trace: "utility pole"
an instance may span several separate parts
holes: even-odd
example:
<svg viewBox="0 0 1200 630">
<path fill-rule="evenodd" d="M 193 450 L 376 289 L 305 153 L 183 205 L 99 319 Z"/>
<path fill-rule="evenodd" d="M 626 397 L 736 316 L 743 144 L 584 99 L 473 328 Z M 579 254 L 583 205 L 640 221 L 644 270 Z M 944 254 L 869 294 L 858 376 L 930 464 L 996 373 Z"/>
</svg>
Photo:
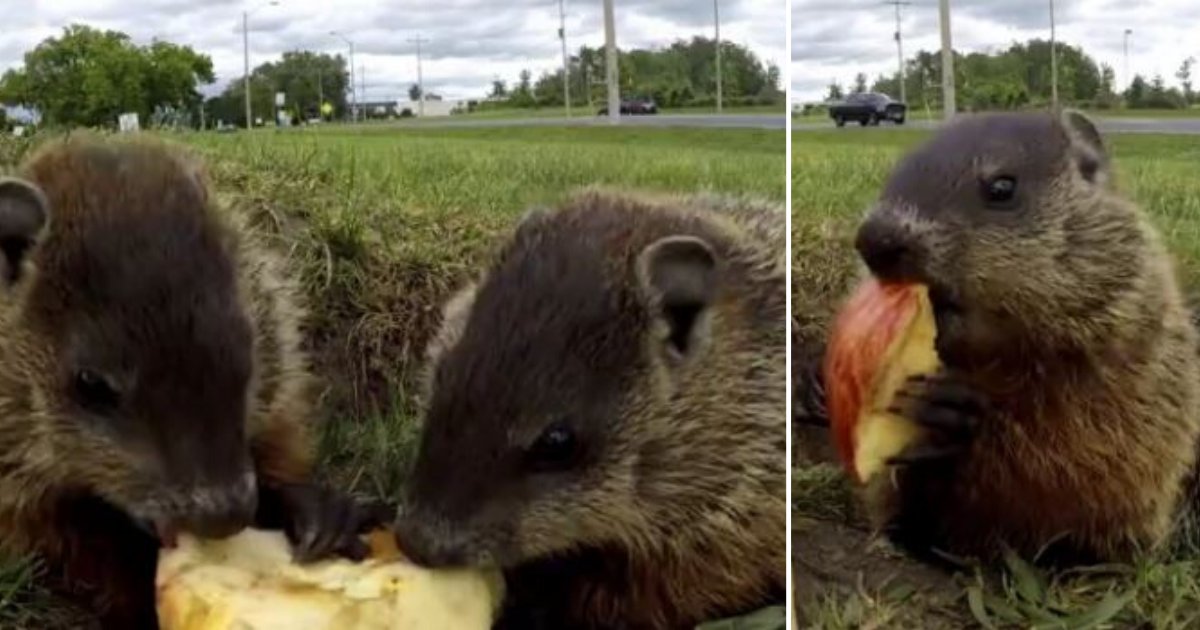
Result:
<svg viewBox="0 0 1200 630">
<path fill-rule="evenodd" d="M 320 68 L 318 68 L 317 73 L 318 102 L 317 109 L 317 117 L 323 121 L 324 117 L 323 106 L 324 108 L 323 85 L 323 77 Z"/>
<path fill-rule="evenodd" d="M 606 47 L 606 71 L 608 116 L 611 124 L 619 124 L 620 116 L 620 102 L 618 58 L 616 43 L 615 24 L 613 0 L 604 0 L 604 12 Z"/>
<path fill-rule="evenodd" d="M 723 107 L 722 61 L 721 49 L 719 0 L 713 0 L 715 32 L 716 80 L 716 110 L 718 114 L 722 113 Z"/>
<path fill-rule="evenodd" d="M 366 75 L 365 64 L 359 66 L 359 79 L 360 99 L 358 102 L 363 103 L 364 107 L 368 101 L 367 100 L 365 91 L 366 87 L 365 79 Z M 369 112 L 364 111 L 364 121 L 369 117 Z"/>
<path fill-rule="evenodd" d="M 1052 109 L 1057 112 L 1059 108 L 1056 51 L 1055 21 L 1054 10 L 1054 0 L 1049 0 L 1050 22 L 1051 33 L 1050 42 L 1051 71 L 1052 103 Z"/>
<path fill-rule="evenodd" d="M 351 101 L 351 115 L 353 123 L 357 123 L 358 118 L 357 105 L 357 93 L 355 79 L 354 50 L 354 43 L 344 35 L 337 31 L 330 31 L 330 35 L 340 38 L 349 46 L 349 74 Z"/>
<path fill-rule="evenodd" d="M 242 25 L 243 35 L 244 69 L 244 102 L 246 122 L 246 129 L 251 129 L 253 125 L 251 101 L 251 93 L 249 69 L 248 44 L 248 19 L 249 15 L 267 6 L 276 6 L 279 4 L 278 0 L 272 0 L 264 4 L 261 4 L 254 9 L 243 11 L 243 21 Z"/>
<path fill-rule="evenodd" d="M 563 87 L 565 110 L 568 119 L 571 115 L 571 106 L 569 86 L 570 76 L 570 68 L 565 35 L 565 19 L 564 0 L 559 0 L 560 18 L 560 23 L 559 36 L 561 43 L 563 62 Z"/>
<path fill-rule="evenodd" d="M 1126 85 L 1127 90 L 1131 84 L 1131 77 L 1129 71 L 1129 38 L 1133 31 L 1127 28 L 1124 32 L 1124 81 Z"/>
<path fill-rule="evenodd" d="M 416 49 L 419 97 L 418 100 L 418 116 L 423 118 L 424 114 L 425 91 L 423 85 L 422 58 L 422 51 L 421 47 L 423 43 L 428 43 L 430 40 L 418 36 L 407 40 L 411 43 L 416 43 Z"/>
<path fill-rule="evenodd" d="M 902 44 L 901 19 L 901 7 L 911 5 L 911 2 L 899 0 L 885 0 L 882 4 L 887 4 L 894 5 L 895 10 L 896 28 L 894 36 L 896 42 L 898 57 L 899 97 L 902 102 L 907 102 L 904 58 Z"/>
<path fill-rule="evenodd" d="M 942 80 L 943 102 L 943 116 L 945 120 L 950 120 L 955 116 L 956 112 L 954 66 L 951 31 L 949 0 L 939 0 L 940 24 L 942 55 Z"/>
</svg>

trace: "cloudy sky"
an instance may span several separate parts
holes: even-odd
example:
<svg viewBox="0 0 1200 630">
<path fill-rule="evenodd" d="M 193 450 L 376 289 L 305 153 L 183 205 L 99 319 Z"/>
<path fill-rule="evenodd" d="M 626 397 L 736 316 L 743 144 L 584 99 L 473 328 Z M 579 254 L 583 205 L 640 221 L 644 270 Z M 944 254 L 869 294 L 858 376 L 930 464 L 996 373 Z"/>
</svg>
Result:
<svg viewBox="0 0 1200 630">
<path fill-rule="evenodd" d="M 1126 28 L 1134 30 L 1129 41 L 1129 74 L 1162 75 L 1169 84 L 1177 84 L 1174 73 L 1187 56 L 1200 57 L 1200 3 L 1195 0 L 1059 0 L 1055 1 L 1056 35 L 1060 41 L 1083 47 L 1095 60 L 1113 66 L 1119 87 L 1125 85 L 1123 34 Z M 822 99 L 831 80 L 851 86 L 856 72 L 866 72 L 873 80 L 879 73 L 894 73 L 897 67 L 894 7 L 875 0 L 794 0 L 793 15 L 791 83 L 794 98 L 802 101 Z M 976 51 L 998 50 L 1033 37 L 1049 38 L 1049 12 L 1047 0 L 951 0 L 953 45 L 957 50 Z M 902 30 L 906 55 L 922 50 L 940 50 L 938 0 L 911 0 L 913 4 L 903 7 Z"/>
<path fill-rule="evenodd" d="M 294 48 L 346 53 L 346 44 L 329 34 L 334 29 L 355 40 L 355 65 L 365 67 L 367 99 L 399 98 L 416 79 L 416 59 L 411 39 L 419 35 L 431 41 L 423 46 L 425 88 L 451 98 L 483 96 L 495 76 L 513 82 L 523 67 L 535 73 L 561 65 L 558 0 L 280 0 L 277 7 L 261 0 L 32 0 L 0 0 L 0 71 L 20 64 L 24 52 L 72 21 L 126 32 L 141 44 L 155 37 L 192 46 L 212 56 L 220 85 L 242 74 L 241 11 L 250 9 L 250 62 L 252 67 Z M 620 47 L 663 47 L 678 38 L 712 34 L 712 0 L 616 0 L 617 38 Z M 764 59 L 783 66 L 786 58 L 785 0 L 721 0 L 722 37 L 748 46 Z M 566 0 L 568 47 L 601 45 L 604 41 L 601 0 Z"/>
</svg>

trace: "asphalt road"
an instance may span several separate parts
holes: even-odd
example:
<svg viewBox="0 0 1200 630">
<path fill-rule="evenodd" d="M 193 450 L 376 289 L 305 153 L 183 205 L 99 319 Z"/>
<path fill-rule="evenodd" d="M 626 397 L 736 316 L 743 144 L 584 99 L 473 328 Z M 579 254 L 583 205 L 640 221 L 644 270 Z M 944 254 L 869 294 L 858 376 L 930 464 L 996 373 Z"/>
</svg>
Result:
<svg viewBox="0 0 1200 630">
<path fill-rule="evenodd" d="M 622 126 L 712 128 L 745 128 L 786 130 L 787 117 L 783 114 L 772 115 L 754 114 L 734 114 L 718 115 L 714 114 L 678 115 L 659 114 L 655 115 L 622 116 L 620 122 Z M 399 127 L 432 128 L 462 127 L 466 128 L 552 126 L 609 126 L 609 119 L 605 116 L 557 118 L 520 118 L 427 120 L 418 122 L 397 122 L 392 125 Z"/>
<path fill-rule="evenodd" d="M 1093 117 L 1102 133 L 1149 133 L 1172 134 L 1200 134 L 1200 118 L 1183 119 L 1115 118 Z M 830 120 L 819 122 L 793 122 L 793 131 L 807 131 L 837 129 Z M 931 129 L 937 126 L 937 122 L 928 120 L 912 120 L 902 126 L 908 128 Z M 895 127 L 886 122 L 878 127 L 862 127 L 856 123 L 848 123 L 844 129 L 848 131 Z"/>
</svg>

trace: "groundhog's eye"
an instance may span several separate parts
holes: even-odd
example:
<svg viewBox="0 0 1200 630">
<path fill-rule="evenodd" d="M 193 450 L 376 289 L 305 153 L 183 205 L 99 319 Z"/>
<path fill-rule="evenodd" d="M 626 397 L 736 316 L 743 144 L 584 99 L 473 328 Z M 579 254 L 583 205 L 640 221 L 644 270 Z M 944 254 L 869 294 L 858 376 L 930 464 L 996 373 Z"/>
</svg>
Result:
<svg viewBox="0 0 1200 630">
<path fill-rule="evenodd" d="M 548 426 L 529 448 L 526 455 L 529 466 L 538 471 L 551 471 L 567 469 L 575 463 L 578 450 L 578 441 L 574 430 L 564 422 L 557 422 Z"/>
<path fill-rule="evenodd" d="M 116 389 L 104 376 L 90 369 L 80 369 L 75 373 L 73 386 L 75 396 L 80 404 L 94 411 L 104 411 L 116 406 L 119 401 L 119 394 Z"/>
<path fill-rule="evenodd" d="M 984 184 L 984 192 L 986 200 L 992 204 L 1005 204 L 1012 201 L 1015 195 L 1017 185 L 1016 178 L 1009 176 L 998 176 L 987 180 Z"/>
</svg>

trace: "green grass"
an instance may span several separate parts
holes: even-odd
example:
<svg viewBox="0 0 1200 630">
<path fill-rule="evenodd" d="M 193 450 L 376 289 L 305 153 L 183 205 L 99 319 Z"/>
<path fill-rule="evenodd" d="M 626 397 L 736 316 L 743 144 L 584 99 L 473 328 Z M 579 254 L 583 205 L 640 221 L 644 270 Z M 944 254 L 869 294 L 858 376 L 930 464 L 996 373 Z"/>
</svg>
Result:
<svg viewBox="0 0 1200 630">
<path fill-rule="evenodd" d="M 231 134 L 204 133 L 175 136 L 205 156 L 221 202 L 251 216 L 255 224 L 289 259 L 290 269 L 300 277 L 312 309 L 309 338 L 318 371 L 330 388 L 324 402 L 321 447 L 322 472 L 342 486 L 368 496 L 398 498 L 418 435 L 413 389 L 428 338 L 438 323 L 440 303 L 475 272 L 494 242 L 531 206 L 557 203 L 575 189 L 596 184 L 651 191 L 690 192 L 706 190 L 762 196 L 782 202 L 786 193 L 785 134 L 759 130 L 612 128 L 401 128 L 363 125 Z M 0 561 L 0 628 L 51 625 L 39 610 L 56 609 L 29 579 L 31 572 L 23 562 Z M 28 149 L 27 141 L 0 141 L 0 172 Z"/>
<path fill-rule="evenodd" d="M 922 589 L 900 584 L 826 593 L 798 602 L 809 623 L 820 628 L 918 628 L 995 627 L 1032 628 L 1200 628 L 1200 555 L 1182 551 L 1173 556 L 1130 566 L 1093 567 L 1057 574 L 1036 570 L 1013 558 L 1001 569 L 970 569 L 948 589 Z M 820 334 L 826 318 L 853 282 L 857 261 L 849 244 L 854 228 L 874 199 L 891 166 L 907 150 L 928 136 L 927 131 L 884 129 L 868 134 L 849 134 L 835 130 L 795 133 L 792 146 L 793 304 L 806 304 L 805 314 L 797 314 L 800 340 Z M 1200 159 L 1200 137 L 1156 135 L 1117 135 L 1110 138 L 1118 186 L 1149 213 L 1176 257 L 1179 275 L 1191 294 L 1200 293 L 1200 179 L 1194 174 Z M 844 523 L 856 518 L 846 482 L 829 465 L 800 463 L 793 473 L 794 508 L 798 516 L 827 523 Z M 876 572 L 887 572 L 900 565 L 884 562 L 874 565 Z M 795 554 L 803 554 L 803 536 L 794 545 Z"/>
</svg>

